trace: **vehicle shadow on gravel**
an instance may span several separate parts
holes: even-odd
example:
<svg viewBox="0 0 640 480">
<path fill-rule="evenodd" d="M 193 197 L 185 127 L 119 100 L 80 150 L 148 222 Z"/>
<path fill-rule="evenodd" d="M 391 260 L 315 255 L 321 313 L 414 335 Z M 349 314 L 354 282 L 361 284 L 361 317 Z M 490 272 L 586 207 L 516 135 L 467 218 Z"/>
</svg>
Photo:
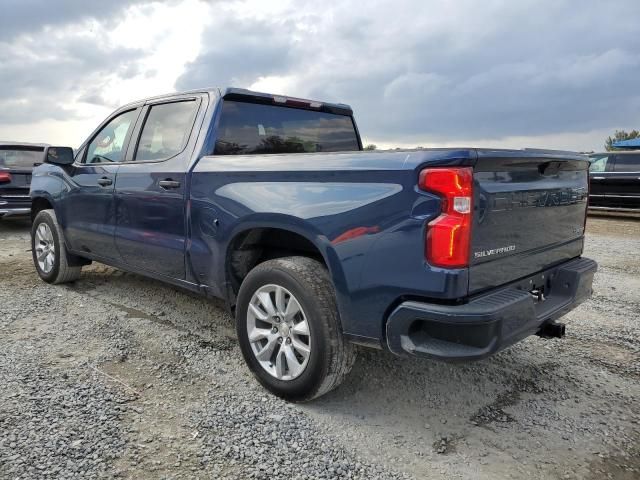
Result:
<svg viewBox="0 0 640 480">
<path fill-rule="evenodd" d="M 482 408 L 502 394 L 513 389 L 513 384 L 525 376 L 531 385 L 539 373 L 540 361 L 530 364 L 528 360 L 510 351 L 478 363 L 462 365 L 449 364 L 427 360 L 397 357 L 387 352 L 359 348 L 359 355 L 353 370 L 342 386 L 335 391 L 303 407 L 311 412 L 316 408 L 351 417 L 356 421 L 362 417 L 376 417 L 392 410 L 395 419 L 412 426 L 418 418 L 421 425 L 427 412 L 429 417 L 451 417 L 453 404 L 457 409 L 456 416 L 466 420 L 472 417 Z M 68 288 L 101 300 L 131 321 L 144 320 L 187 333 L 205 349 L 212 344 L 234 342 L 233 354 L 244 367 L 239 349 L 236 344 L 233 320 L 219 303 L 135 274 L 122 272 L 99 264 L 84 269 L 81 279 Z"/>
<path fill-rule="evenodd" d="M 388 434 L 406 435 L 410 432 L 436 438 L 443 436 L 462 436 L 464 430 L 475 425 L 490 427 L 494 422 L 509 422 L 514 416 L 506 411 L 520 401 L 522 394 L 535 395 L 548 388 L 545 370 L 554 368 L 543 360 L 522 355 L 517 347 L 482 362 L 460 365 L 410 358 L 400 358 L 386 352 L 361 348 L 354 369 L 338 389 L 312 402 L 297 407 L 313 416 L 338 416 L 342 421 L 376 428 Z M 217 345 L 224 345 L 230 355 L 235 356 L 235 364 L 247 374 L 235 337 L 232 318 L 220 305 L 212 301 L 135 274 L 122 272 L 99 264 L 87 268 L 79 281 L 69 288 L 101 300 L 132 322 L 143 320 L 176 330 L 194 341 L 204 356 Z M 533 342 L 543 342 L 532 338 Z"/>
<path fill-rule="evenodd" d="M 383 417 L 391 413 L 395 422 L 400 421 L 410 427 L 418 421 L 423 426 L 425 416 L 453 422 L 450 416 L 458 417 L 464 422 L 472 418 L 484 407 L 516 390 L 536 392 L 535 383 L 545 380 L 545 368 L 552 368 L 542 359 L 520 355 L 520 345 L 483 361 L 469 364 L 452 364 L 413 358 L 401 358 L 387 352 L 362 348 L 358 348 L 358 358 L 352 372 L 338 389 L 302 407 L 311 412 L 318 409 L 349 417 L 356 421 L 364 418 Z M 232 352 L 245 369 L 239 349 L 236 344 L 233 319 L 219 303 L 141 276 L 98 264 L 84 269 L 81 279 L 67 288 L 100 300 L 132 322 L 141 320 L 148 321 L 189 334 L 205 351 L 213 344 L 234 342 Z M 544 342 L 536 338 L 528 342 Z"/>
<path fill-rule="evenodd" d="M 5 218 L 7 219 L 0 218 L 0 235 L 5 233 L 9 234 L 18 233 L 22 232 L 29 233 L 31 228 L 31 219 L 24 217 L 20 217 L 18 218 Z"/>
<path fill-rule="evenodd" d="M 522 392 L 534 395 L 541 393 L 545 387 L 545 370 L 553 369 L 553 365 L 541 360 L 533 360 L 520 355 L 517 347 L 480 362 L 469 364 L 450 364 L 429 360 L 397 357 L 387 352 L 362 350 L 350 376 L 342 387 L 315 402 L 309 409 L 328 410 L 354 422 L 369 422 L 399 430 L 420 430 L 449 431 L 479 424 L 487 425 L 493 422 L 509 421 L 513 418 L 503 410 L 519 403 Z"/>
<path fill-rule="evenodd" d="M 343 441 L 365 450 L 375 458 L 383 447 L 387 457 L 394 457 L 407 464 L 407 470 L 420 478 L 424 470 L 420 458 L 430 458 L 430 462 L 457 462 L 462 459 L 475 458 L 476 465 L 490 465 L 496 479 L 514 470 L 500 471 L 498 466 L 522 459 L 554 472 L 565 478 L 602 478 L 598 469 L 614 471 L 613 467 L 596 467 L 597 462 L 626 465 L 618 459 L 610 460 L 608 455 L 600 455 L 590 464 L 585 459 L 593 458 L 589 452 L 618 451 L 628 459 L 635 452 L 640 433 L 629 421 L 630 416 L 639 415 L 633 399 L 635 394 L 620 387 L 614 379 L 603 383 L 600 371 L 569 362 L 556 352 L 560 341 L 531 338 L 491 358 L 473 364 L 453 365 L 428 360 L 399 358 L 385 352 L 362 351 L 352 373 L 341 387 L 303 408 Z M 607 406 L 611 397 L 618 399 L 615 423 Z M 614 443 L 610 440 L 612 431 L 620 432 Z M 628 468 L 640 468 L 640 462 L 630 462 Z M 580 469 L 567 468 L 569 464 L 579 465 Z M 536 453 L 530 450 L 537 444 Z M 531 467 L 525 466 L 521 474 Z"/>
</svg>

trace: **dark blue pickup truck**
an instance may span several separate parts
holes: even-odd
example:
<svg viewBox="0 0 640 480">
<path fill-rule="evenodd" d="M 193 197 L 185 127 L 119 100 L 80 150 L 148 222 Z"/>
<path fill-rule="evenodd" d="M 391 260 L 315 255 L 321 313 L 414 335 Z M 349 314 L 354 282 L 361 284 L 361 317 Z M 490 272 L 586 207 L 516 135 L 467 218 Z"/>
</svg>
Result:
<svg viewBox="0 0 640 480">
<path fill-rule="evenodd" d="M 235 316 L 239 343 L 248 366 L 265 387 L 288 400 L 312 400 L 338 385 L 353 365 L 356 344 L 386 349 L 398 354 L 453 361 L 480 360 L 532 334 L 562 336 L 565 326 L 555 321 L 590 296 L 596 263 L 582 257 L 588 192 L 588 159 L 568 152 L 532 150 L 446 149 L 364 152 L 350 106 L 230 89 L 201 90 L 147 99 L 124 106 L 107 118 L 75 153 L 65 147 L 48 147 L 45 164 L 35 170 L 31 188 L 33 225 L 32 238 L 34 264 L 40 277 L 51 284 L 77 280 L 83 265 L 96 261 L 151 277 L 209 296 L 223 298 Z"/>
</svg>

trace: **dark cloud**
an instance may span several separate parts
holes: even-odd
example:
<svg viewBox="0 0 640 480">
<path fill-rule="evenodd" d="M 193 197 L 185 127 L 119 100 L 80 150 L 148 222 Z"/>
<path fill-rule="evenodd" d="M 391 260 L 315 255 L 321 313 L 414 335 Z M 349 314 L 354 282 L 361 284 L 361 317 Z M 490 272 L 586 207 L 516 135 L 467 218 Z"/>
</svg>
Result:
<svg viewBox="0 0 640 480">
<path fill-rule="evenodd" d="M 178 79 L 175 85 L 179 91 L 213 85 L 247 84 L 252 82 L 259 76 L 265 76 L 295 68 L 292 39 L 288 36 L 293 27 L 287 21 L 247 21 L 246 19 L 222 18 L 208 31 L 203 40 L 203 50 L 196 60 L 187 66 L 187 72 Z"/>
<path fill-rule="evenodd" d="M 113 20 L 119 13 L 121 17 L 128 7 L 137 3 L 149 3 L 151 0 L 110 0 L 104 1 L 70 0 L 0 0 L 0 9 L 2 13 L 0 17 L 0 40 L 6 41 L 25 34 L 38 31 L 48 26 L 64 26 L 89 19 L 94 19 L 103 23 Z"/>
<path fill-rule="evenodd" d="M 0 20 L 0 124 L 16 124 L 49 119 L 60 120 L 77 118 L 76 114 L 66 106 L 73 100 L 92 104 L 109 105 L 100 92 L 109 76 L 127 79 L 139 73 L 137 62 L 145 53 L 137 49 L 109 45 L 100 33 L 90 32 L 90 28 L 101 29 L 106 25 L 99 22 L 87 23 L 89 18 L 113 21 L 115 14 L 133 3 L 132 1 L 96 2 L 85 2 L 66 0 L 58 2 L 45 2 L 4 0 Z"/>
<path fill-rule="evenodd" d="M 71 100 L 110 106 L 100 93 L 109 75 L 116 75 L 121 78 L 128 78 L 136 68 L 135 62 L 142 57 L 143 52 L 124 48 L 107 48 L 98 41 L 84 38 L 81 43 L 74 37 L 55 40 L 50 40 L 44 45 L 37 41 L 30 43 L 30 47 L 39 52 L 41 56 L 23 55 L 23 49 L 15 50 L 6 47 L 0 57 L 0 84 L 2 88 L 0 99 L 0 123 L 9 124 L 17 124 L 32 120 L 76 118 L 65 106 Z M 52 54 L 47 54 L 49 47 Z"/>
<path fill-rule="evenodd" d="M 179 88 L 231 83 L 246 87 L 264 76 L 284 77 L 292 90 L 283 93 L 349 103 L 355 108 L 361 130 L 367 137 L 388 141 L 423 138 L 440 141 L 466 140 L 576 132 L 621 125 L 638 128 L 640 97 L 637 81 L 640 76 L 640 2 L 633 0 L 610 2 L 531 1 L 450 2 L 397 0 L 359 5 L 336 2 L 295 2 L 290 11 L 265 18 L 216 19 L 203 36 L 203 51 L 176 83 Z"/>
</svg>

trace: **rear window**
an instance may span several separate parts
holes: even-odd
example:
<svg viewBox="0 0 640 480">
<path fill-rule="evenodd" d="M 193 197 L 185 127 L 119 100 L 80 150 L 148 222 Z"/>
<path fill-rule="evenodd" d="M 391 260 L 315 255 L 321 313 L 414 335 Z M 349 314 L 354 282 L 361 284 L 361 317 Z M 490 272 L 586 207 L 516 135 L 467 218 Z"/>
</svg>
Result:
<svg viewBox="0 0 640 480">
<path fill-rule="evenodd" d="M 619 172 L 640 172 L 640 153 L 638 154 L 621 154 L 615 155 L 614 171 Z"/>
<path fill-rule="evenodd" d="M 360 150 L 354 124 L 350 116 L 271 105 L 257 104 L 224 100 L 214 154 L 223 155 L 295 153 L 351 151 Z"/>
<path fill-rule="evenodd" d="M 43 163 L 44 148 L 24 149 L 8 149 L 0 148 L 0 167 L 24 169 L 32 169 L 36 164 Z"/>
<path fill-rule="evenodd" d="M 198 106 L 196 100 L 170 103 L 151 106 L 147 116 L 135 157 L 138 161 L 167 159 L 176 155 L 184 150 L 191 132 Z"/>
</svg>

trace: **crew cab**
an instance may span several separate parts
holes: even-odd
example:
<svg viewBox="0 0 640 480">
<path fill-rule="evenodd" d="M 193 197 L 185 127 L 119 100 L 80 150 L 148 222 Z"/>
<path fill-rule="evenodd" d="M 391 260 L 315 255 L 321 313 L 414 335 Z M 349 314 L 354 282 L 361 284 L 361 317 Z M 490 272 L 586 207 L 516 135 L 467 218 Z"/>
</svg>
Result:
<svg viewBox="0 0 640 480">
<path fill-rule="evenodd" d="M 338 386 L 355 361 L 355 344 L 388 350 L 394 353 L 450 361 L 478 360 L 495 353 L 532 334 L 561 337 L 565 328 L 556 320 L 590 296 L 596 262 L 582 257 L 588 192 L 588 158 L 578 154 L 557 151 L 460 148 L 364 152 L 350 106 L 228 88 L 192 91 L 133 102 L 115 111 L 88 137 L 75 154 L 67 147 L 49 147 L 45 164 L 35 170 L 31 187 L 33 260 L 38 274 L 47 283 L 76 281 L 83 265 L 95 261 L 154 278 L 208 296 L 223 299 L 235 316 L 239 344 L 248 367 L 270 392 L 294 401 L 310 400 Z"/>
<path fill-rule="evenodd" d="M 590 186 L 589 205 L 592 210 L 600 210 L 640 211 L 640 150 L 633 151 L 616 151 L 592 154 L 588 156 L 591 160 L 590 173 Z"/>
<path fill-rule="evenodd" d="M 32 171 L 34 167 L 44 162 L 44 152 L 46 145 L 40 144 L 10 142 L 0 142 L 0 218 L 12 216 L 29 216 L 31 209 L 31 202 L 29 191 L 32 175 Z"/>
</svg>

